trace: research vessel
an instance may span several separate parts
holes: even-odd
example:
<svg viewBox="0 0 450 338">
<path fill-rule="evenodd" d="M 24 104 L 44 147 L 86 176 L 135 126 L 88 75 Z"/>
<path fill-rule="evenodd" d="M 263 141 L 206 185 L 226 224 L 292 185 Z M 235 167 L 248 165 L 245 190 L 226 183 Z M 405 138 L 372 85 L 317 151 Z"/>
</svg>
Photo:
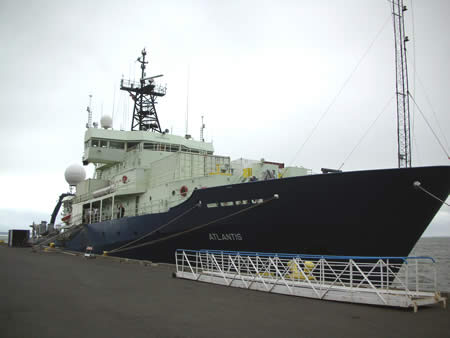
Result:
<svg viewBox="0 0 450 338">
<path fill-rule="evenodd" d="M 71 185 L 76 186 L 76 193 L 62 198 L 64 230 L 58 235 L 57 244 L 70 250 L 85 251 L 87 247 L 96 253 L 163 262 L 173 262 L 175 249 L 197 249 L 361 256 L 407 256 L 442 205 L 450 192 L 450 166 L 416 167 L 345 172 L 324 169 L 322 174 L 313 174 L 311 170 L 263 159 L 251 160 L 242 158 L 235 160 L 214 153 L 213 145 L 202 138 L 195 140 L 189 135 L 177 136 L 161 128 L 156 108 L 157 100 L 166 95 L 166 88 L 156 84 L 159 76 L 147 77 L 145 72 L 147 61 L 145 48 L 137 60 L 141 66 L 141 79 L 135 82 L 122 79 L 120 88 L 129 93 L 134 106 L 131 130 L 113 130 L 111 117 L 103 116 L 99 127 L 89 119 L 85 133 L 83 164 L 95 164 L 94 178 L 84 179 L 83 168 L 74 166 L 66 170 L 66 178 Z"/>
</svg>

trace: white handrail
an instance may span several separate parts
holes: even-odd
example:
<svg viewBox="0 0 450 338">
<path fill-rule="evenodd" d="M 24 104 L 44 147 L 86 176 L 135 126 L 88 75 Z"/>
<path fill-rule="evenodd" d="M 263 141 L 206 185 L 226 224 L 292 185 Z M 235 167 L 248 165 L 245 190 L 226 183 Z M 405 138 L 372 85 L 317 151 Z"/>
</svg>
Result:
<svg viewBox="0 0 450 338">
<path fill-rule="evenodd" d="M 177 277 L 275 293 L 280 293 L 313 298 L 401 307 L 412 307 L 416 310 L 419 305 L 432 304 L 445 301 L 436 288 L 436 263 L 431 257 L 364 257 L 318 256 L 232 252 L 200 250 L 176 250 Z M 407 268 L 412 265 L 413 269 Z"/>
</svg>

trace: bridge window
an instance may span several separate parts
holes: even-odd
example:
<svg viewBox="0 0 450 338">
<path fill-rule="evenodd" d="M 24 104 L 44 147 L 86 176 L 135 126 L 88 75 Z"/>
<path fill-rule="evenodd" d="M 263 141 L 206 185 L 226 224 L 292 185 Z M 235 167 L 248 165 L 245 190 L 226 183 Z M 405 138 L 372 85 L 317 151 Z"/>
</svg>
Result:
<svg viewBox="0 0 450 338">
<path fill-rule="evenodd" d="M 110 141 L 110 148 L 113 149 L 119 149 L 123 150 L 125 148 L 125 144 L 124 142 L 114 141 Z"/>
<path fill-rule="evenodd" d="M 92 139 L 91 142 L 91 146 L 94 147 L 99 147 L 100 145 L 100 140 L 96 139 Z"/>
<path fill-rule="evenodd" d="M 144 143 L 144 149 L 147 150 L 152 150 L 152 151 L 156 150 L 157 146 L 157 144 L 155 143 Z"/>
<path fill-rule="evenodd" d="M 180 150 L 180 146 L 178 145 L 173 145 L 173 144 L 169 146 L 169 150 L 167 151 L 174 152 L 178 152 Z"/>
<path fill-rule="evenodd" d="M 108 144 L 108 141 L 104 140 L 100 140 L 100 147 L 105 148 L 107 148 Z"/>
<path fill-rule="evenodd" d="M 138 149 L 139 143 L 140 142 L 128 142 L 127 145 L 127 151 L 129 151 L 133 150 Z"/>
</svg>

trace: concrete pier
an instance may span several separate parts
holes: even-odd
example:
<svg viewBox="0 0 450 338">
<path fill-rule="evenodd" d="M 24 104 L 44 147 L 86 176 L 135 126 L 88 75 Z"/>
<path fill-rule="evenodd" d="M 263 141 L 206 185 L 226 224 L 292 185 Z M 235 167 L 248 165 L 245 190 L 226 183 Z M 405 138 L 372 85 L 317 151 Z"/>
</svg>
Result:
<svg viewBox="0 0 450 338">
<path fill-rule="evenodd" d="M 90 259 L 56 252 L 34 252 L 29 248 L 9 248 L 4 245 L 0 247 L 0 337 L 7 337 L 173 337 L 390 337 L 450 337 L 450 310 L 437 306 L 421 308 L 418 313 L 408 310 L 324 301 L 279 295 L 176 279 L 172 278 L 173 267 L 160 265 L 156 266 L 121 262 L 115 259 L 103 258 Z"/>
</svg>

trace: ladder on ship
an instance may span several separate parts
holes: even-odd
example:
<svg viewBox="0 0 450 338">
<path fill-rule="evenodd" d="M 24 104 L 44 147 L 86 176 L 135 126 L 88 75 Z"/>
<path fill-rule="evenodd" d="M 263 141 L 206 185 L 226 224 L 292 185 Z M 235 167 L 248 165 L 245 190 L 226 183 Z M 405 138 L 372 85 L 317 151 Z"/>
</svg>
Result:
<svg viewBox="0 0 450 338">
<path fill-rule="evenodd" d="M 419 306 L 441 303 L 446 307 L 446 299 L 437 291 L 436 264 L 432 257 L 363 257 L 300 255 L 248 252 L 197 250 L 184 250 L 180 249 L 175 252 L 176 264 L 176 277 L 216 284 L 282 294 L 327 300 L 409 308 L 412 307 L 416 313 Z"/>
</svg>

